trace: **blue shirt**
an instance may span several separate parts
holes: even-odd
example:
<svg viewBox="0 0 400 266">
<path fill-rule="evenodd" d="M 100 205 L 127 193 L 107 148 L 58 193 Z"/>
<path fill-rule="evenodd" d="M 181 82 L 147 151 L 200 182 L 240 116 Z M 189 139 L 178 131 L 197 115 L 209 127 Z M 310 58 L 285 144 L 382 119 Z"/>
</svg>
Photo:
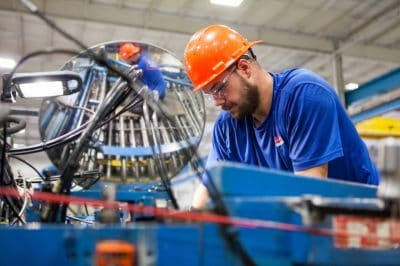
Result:
<svg viewBox="0 0 400 266">
<path fill-rule="evenodd" d="M 222 111 L 215 122 L 212 141 L 212 145 L 207 164 L 209 165 L 216 161 L 222 161 L 226 160 L 287 171 L 301 171 L 328 163 L 328 177 L 331 178 L 376 185 L 379 183 L 379 174 L 368 153 L 367 147 L 359 136 L 354 126 L 330 84 L 313 72 L 303 69 L 291 69 L 281 73 L 271 74 L 273 78 L 273 99 L 270 113 L 266 119 L 259 127 L 255 127 L 252 116 L 247 116 L 240 120 L 236 120 L 226 111 Z"/>
<path fill-rule="evenodd" d="M 162 99 L 164 98 L 166 93 L 166 83 L 159 68 L 150 60 L 149 60 L 145 54 L 142 54 L 136 64 L 137 64 L 139 68 L 143 71 L 140 81 L 144 84 L 148 86 L 150 90 L 154 90 L 158 91 L 158 94 L 161 100 Z"/>
</svg>

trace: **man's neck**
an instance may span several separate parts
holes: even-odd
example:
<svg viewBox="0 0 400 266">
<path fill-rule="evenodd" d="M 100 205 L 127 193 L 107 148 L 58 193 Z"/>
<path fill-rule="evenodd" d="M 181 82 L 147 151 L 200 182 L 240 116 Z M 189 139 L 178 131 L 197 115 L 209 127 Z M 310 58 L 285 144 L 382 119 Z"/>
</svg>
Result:
<svg viewBox="0 0 400 266">
<path fill-rule="evenodd" d="M 257 80 L 257 87 L 260 95 L 259 100 L 258 106 L 256 110 L 253 114 L 254 122 L 257 127 L 263 123 L 268 116 L 270 112 L 272 104 L 273 88 L 273 80 L 271 75 L 263 70 L 260 70 L 259 77 Z"/>
</svg>

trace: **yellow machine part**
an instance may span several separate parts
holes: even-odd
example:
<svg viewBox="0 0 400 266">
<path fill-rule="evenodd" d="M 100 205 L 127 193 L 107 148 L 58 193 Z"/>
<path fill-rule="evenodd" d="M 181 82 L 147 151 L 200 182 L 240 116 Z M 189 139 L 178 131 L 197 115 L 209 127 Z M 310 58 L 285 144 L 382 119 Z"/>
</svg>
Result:
<svg viewBox="0 0 400 266">
<path fill-rule="evenodd" d="M 373 138 L 396 137 L 400 137 L 400 119 L 393 118 L 379 117 L 374 118 L 370 119 L 357 123 L 356 126 L 357 130 L 362 137 L 369 138 Z"/>
</svg>

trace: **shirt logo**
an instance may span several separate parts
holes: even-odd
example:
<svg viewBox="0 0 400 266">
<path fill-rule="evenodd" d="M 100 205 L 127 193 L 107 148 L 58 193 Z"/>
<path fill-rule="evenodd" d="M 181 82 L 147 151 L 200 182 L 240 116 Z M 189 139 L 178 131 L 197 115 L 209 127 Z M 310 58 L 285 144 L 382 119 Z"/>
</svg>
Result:
<svg viewBox="0 0 400 266">
<path fill-rule="evenodd" d="M 277 135 L 279 136 L 275 136 L 274 138 L 274 142 L 276 147 L 279 147 L 284 144 L 284 142 L 281 136 Z"/>
</svg>

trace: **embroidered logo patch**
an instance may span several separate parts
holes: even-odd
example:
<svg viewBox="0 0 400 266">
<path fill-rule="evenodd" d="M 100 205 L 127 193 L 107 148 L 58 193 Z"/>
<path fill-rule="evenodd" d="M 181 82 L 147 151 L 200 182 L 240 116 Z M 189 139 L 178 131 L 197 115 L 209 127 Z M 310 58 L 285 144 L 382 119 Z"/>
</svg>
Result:
<svg viewBox="0 0 400 266">
<path fill-rule="evenodd" d="M 275 136 L 274 139 L 275 146 L 278 147 L 284 144 L 284 142 L 281 136 L 277 135 L 279 136 Z"/>
</svg>

